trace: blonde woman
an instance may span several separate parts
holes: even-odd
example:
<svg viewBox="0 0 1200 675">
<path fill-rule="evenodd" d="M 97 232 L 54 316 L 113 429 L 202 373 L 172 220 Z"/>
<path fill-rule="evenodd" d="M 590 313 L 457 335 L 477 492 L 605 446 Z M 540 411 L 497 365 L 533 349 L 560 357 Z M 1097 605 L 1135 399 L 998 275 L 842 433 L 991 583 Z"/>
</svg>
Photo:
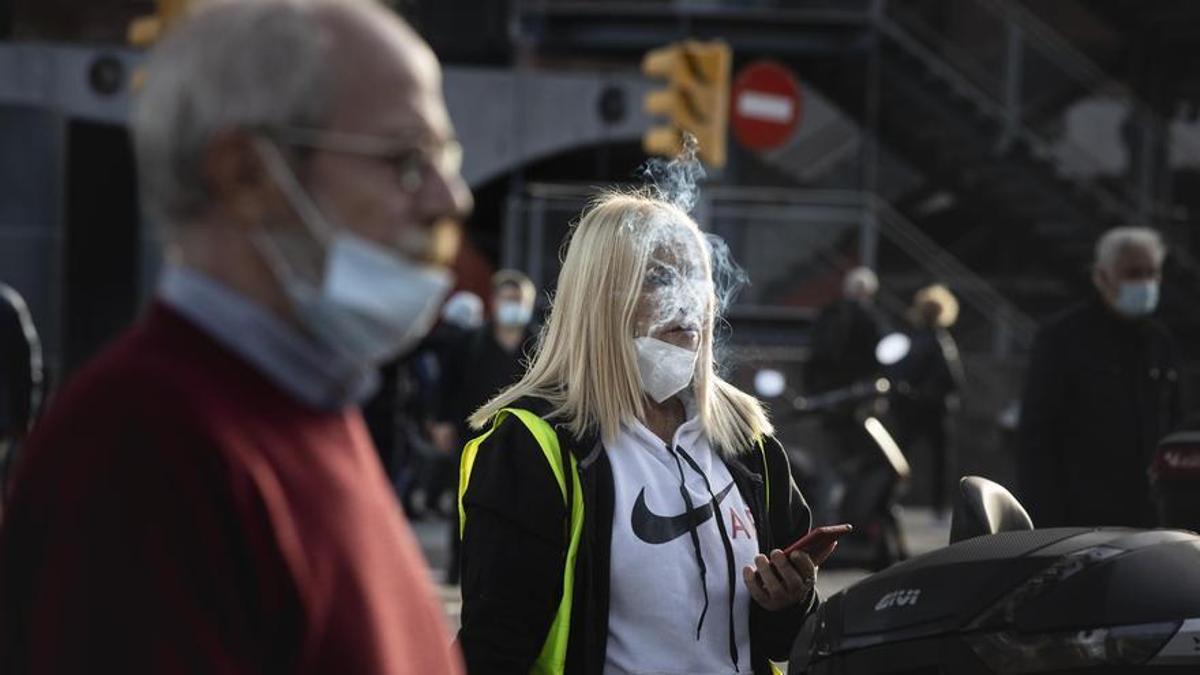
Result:
<svg viewBox="0 0 1200 675">
<path fill-rule="evenodd" d="M 893 398 L 901 446 L 908 448 L 921 444 L 927 445 L 930 452 L 931 502 L 935 511 L 943 517 L 949 517 L 948 475 L 953 457 L 946 430 L 948 412 L 957 408 L 958 398 L 965 388 L 965 375 L 956 343 L 949 331 L 958 319 L 959 304 L 952 292 L 943 284 L 933 284 L 916 291 L 907 314 L 912 327 L 910 331 L 911 345 L 908 355 L 893 367 L 891 377 L 898 382 L 897 393 Z"/>
<path fill-rule="evenodd" d="M 470 423 L 486 433 L 465 448 L 461 474 L 463 608 L 459 640 L 471 673 L 771 673 L 768 659 L 784 660 L 804 617 L 816 607 L 814 564 L 803 552 L 787 557 L 779 550 L 809 531 L 810 511 L 790 476 L 789 465 L 759 402 L 715 375 L 713 329 L 717 308 L 708 244 L 692 218 L 676 207 L 641 195 L 609 194 L 592 203 L 576 226 L 565 257 L 552 309 L 525 376 L 473 414 Z"/>
</svg>

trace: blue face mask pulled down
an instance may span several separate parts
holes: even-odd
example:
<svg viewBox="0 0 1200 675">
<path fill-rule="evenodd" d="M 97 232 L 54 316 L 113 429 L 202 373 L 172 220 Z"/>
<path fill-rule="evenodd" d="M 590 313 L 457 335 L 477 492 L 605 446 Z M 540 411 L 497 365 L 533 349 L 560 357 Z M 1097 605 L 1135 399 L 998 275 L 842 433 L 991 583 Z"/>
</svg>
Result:
<svg viewBox="0 0 1200 675">
<path fill-rule="evenodd" d="M 1159 298 L 1159 282 L 1151 280 L 1145 281 L 1125 281 L 1120 284 L 1117 296 L 1114 302 L 1114 309 L 1122 315 L 1128 318 L 1138 318 L 1147 316 L 1154 312 L 1157 306 Z"/>
<path fill-rule="evenodd" d="M 343 358 L 360 365 L 376 366 L 412 347 L 424 336 L 436 318 L 437 310 L 453 282 L 449 272 L 441 268 L 415 263 L 391 250 L 360 237 L 345 228 L 332 226 L 299 184 L 276 146 L 262 139 L 257 147 L 268 169 L 312 237 L 324 247 L 324 267 L 318 280 L 300 272 L 304 267 L 283 234 L 263 229 L 255 239 L 291 301 L 296 317 L 314 338 Z"/>
</svg>

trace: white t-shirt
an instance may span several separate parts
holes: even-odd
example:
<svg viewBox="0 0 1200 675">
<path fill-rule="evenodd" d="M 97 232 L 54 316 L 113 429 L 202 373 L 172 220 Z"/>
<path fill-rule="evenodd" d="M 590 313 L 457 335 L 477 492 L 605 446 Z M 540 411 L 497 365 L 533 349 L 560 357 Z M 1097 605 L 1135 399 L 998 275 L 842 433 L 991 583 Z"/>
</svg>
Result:
<svg viewBox="0 0 1200 675">
<path fill-rule="evenodd" d="M 612 675 L 723 675 L 752 672 L 749 631 L 749 594 L 742 579 L 741 567 L 752 564 L 758 549 L 753 517 L 724 463 L 716 456 L 694 416 L 678 428 L 672 445 L 688 455 L 708 478 L 711 494 L 702 477 L 681 455 L 678 462 L 664 442 L 640 423 L 622 426 L 619 436 L 606 450 L 613 472 L 615 495 L 610 571 L 610 602 L 605 673 Z M 730 651 L 729 622 L 729 580 L 726 551 L 713 515 L 714 495 L 732 547 L 734 567 L 734 635 L 739 657 L 735 671 Z M 697 640 L 697 624 L 704 606 L 701 575 L 688 521 L 694 523 L 706 570 L 708 608 Z M 693 508 L 691 519 L 680 490 L 680 466 Z"/>
</svg>

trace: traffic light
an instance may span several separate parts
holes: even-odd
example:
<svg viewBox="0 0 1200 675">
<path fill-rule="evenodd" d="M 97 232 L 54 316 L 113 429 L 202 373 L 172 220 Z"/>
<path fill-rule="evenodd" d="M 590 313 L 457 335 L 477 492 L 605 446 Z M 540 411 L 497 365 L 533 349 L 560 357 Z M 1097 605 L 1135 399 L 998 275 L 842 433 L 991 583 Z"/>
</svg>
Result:
<svg viewBox="0 0 1200 675">
<path fill-rule="evenodd" d="M 680 152 L 684 132 L 691 133 L 698 139 L 700 160 L 711 167 L 723 167 L 726 157 L 726 134 L 728 119 L 730 74 L 732 55 L 728 45 L 720 41 L 703 42 L 688 40 L 651 51 L 643 58 L 642 71 L 645 76 L 667 79 L 666 88 L 649 92 L 644 99 L 644 109 L 649 113 L 665 117 L 670 124 L 650 127 L 643 136 L 643 148 L 647 153 L 673 157 Z"/>
<path fill-rule="evenodd" d="M 154 0 L 157 7 L 155 15 L 143 16 L 135 19 L 130 23 L 127 33 L 128 42 L 132 45 L 138 47 L 148 47 L 157 41 L 175 21 L 182 17 L 186 11 L 190 0 Z"/>
</svg>

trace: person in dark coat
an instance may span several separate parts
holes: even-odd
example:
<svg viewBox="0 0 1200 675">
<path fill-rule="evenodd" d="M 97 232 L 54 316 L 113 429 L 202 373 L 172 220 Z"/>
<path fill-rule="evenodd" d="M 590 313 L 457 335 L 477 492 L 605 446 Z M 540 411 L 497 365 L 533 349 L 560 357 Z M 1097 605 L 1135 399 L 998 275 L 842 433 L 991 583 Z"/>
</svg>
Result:
<svg viewBox="0 0 1200 675">
<path fill-rule="evenodd" d="M 1156 307 L 1165 249 L 1157 232 L 1146 228 L 1117 228 L 1105 234 L 1097 243 L 1093 277 L 1097 295 L 1047 322 L 1035 338 L 1024 393 L 1019 429 L 1020 448 L 1018 466 L 1022 499 L 1037 526 L 1147 526 L 1154 523 L 1153 510 L 1148 494 L 1147 469 L 1158 441 L 1177 427 L 1183 414 L 1176 353 L 1166 329 L 1151 316 Z"/>
<path fill-rule="evenodd" d="M 532 346 L 532 321 L 537 289 L 527 275 L 515 270 L 500 270 L 492 276 L 491 320 L 479 328 L 467 332 L 460 338 L 456 358 L 446 359 L 443 365 L 440 401 L 434 412 L 436 421 L 429 428 L 434 445 L 444 453 L 447 461 L 441 462 L 441 470 L 432 472 L 427 489 L 426 504 L 434 507 L 440 502 L 442 494 L 452 494 L 457 481 L 462 445 L 474 435 L 467 423 L 467 418 L 500 391 L 516 382 L 523 372 L 523 360 L 528 347 Z M 450 508 L 450 556 L 446 579 L 448 583 L 457 583 L 459 574 L 459 530 L 456 508 Z"/>
<path fill-rule="evenodd" d="M 439 400 L 433 412 L 436 422 L 431 429 L 435 445 L 449 453 L 457 450 L 474 435 L 467 424 L 467 418 L 501 389 L 516 382 L 523 371 L 521 363 L 532 336 L 531 328 L 537 289 L 527 275 L 515 270 L 500 270 L 493 275 L 490 320 L 482 326 L 465 332 L 456 343 L 456 358 L 446 359 L 443 365 Z"/>
<path fill-rule="evenodd" d="M 805 389 L 810 393 L 819 393 L 846 386 L 874 377 L 880 370 L 875 354 L 876 346 L 885 334 L 886 321 L 874 305 L 874 297 L 878 289 L 878 279 L 873 271 L 865 267 L 857 267 L 847 273 L 843 283 L 843 297 L 822 310 L 812 329 L 811 352 L 805 367 Z"/>
<path fill-rule="evenodd" d="M 469 291 L 458 291 L 449 297 L 441 310 L 441 321 L 425 336 L 414 350 L 385 364 L 379 371 L 379 386 L 376 392 L 361 408 L 373 443 L 410 519 L 420 519 L 423 510 L 415 508 L 412 498 L 415 487 L 426 487 L 419 482 L 426 473 L 427 458 L 435 454 L 426 428 L 433 415 L 440 394 L 443 366 L 456 358 L 465 334 L 482 324 L 483 304 L 479 297 Z"/>
<path fill-rule="evenodd" d="M 43 374 L 40 341 L 27 306 L 20 294 L 7 285 L 0 283 L 0 488 L 5 484 L 7 469 L 37 413 L 43 393 Z"/>
<path fill-rule="evenodd" d="M 965 375 L 958 349 L 949 329 L 957 320 L 958 302 L 944 285 L 936 284 L 918 290 L 908 314 L 911 324 L 909 353 L 890 372 L 897 385 L 897 395 L 893 397 L 901 447 L 905 448 L 922 442 L 930 449 L 931 503 L 936 512 L 944 514 L 948 506 L 946 484 L 951 455 L 946 428 L 948 412 L 957 407 L 958 396 L 965 387 Z"/>
<path fill-rule="evenodd" d="M 881 371 L 874 350 L 885 333 L 886 321 L 873 302 L 878 289 L 878 278 L 868 267 L 856 267 L 844 276 L 842 297 L 824 308 L 813 325 L 810 335 L 810 355 L 804 366 L 804 391 L 810 395 L 820 395 L 875 379 Z M 862 403 L 855 398 L 824 410 L 820 419 L 832 450 L 840 459 L 855 456 L 864 450 L 864 433 L 858 416 Z"/>
</svg>

